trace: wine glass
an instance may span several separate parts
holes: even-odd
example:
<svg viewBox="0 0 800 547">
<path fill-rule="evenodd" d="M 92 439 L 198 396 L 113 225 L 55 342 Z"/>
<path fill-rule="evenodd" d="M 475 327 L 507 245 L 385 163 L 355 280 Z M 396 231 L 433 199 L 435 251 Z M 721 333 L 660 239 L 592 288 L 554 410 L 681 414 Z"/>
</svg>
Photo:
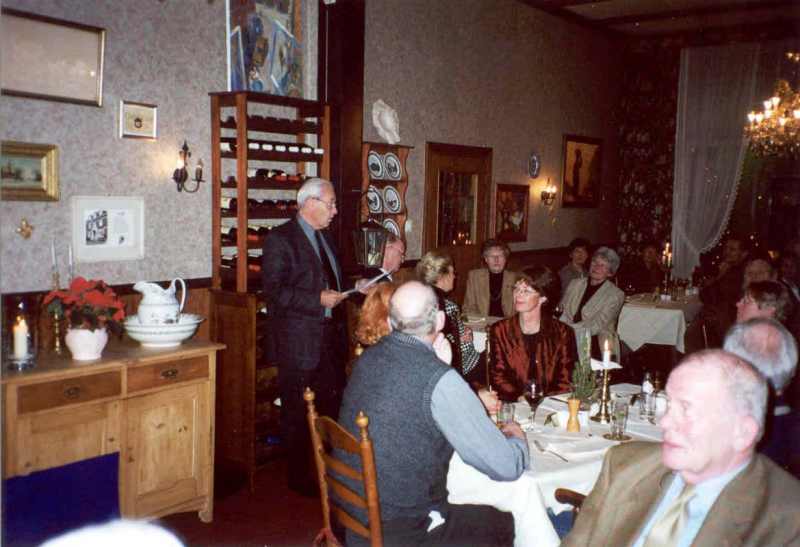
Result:
<svg viewBox="0 0 800 547">
<path fill-rule="evenodd" d="M 523 394 L 530 407 L 531 413 L 529 428 L 530 431 L 534 430 L 536 410 L 543 400 L 544 398 L 541 383 L 537 380 L 526 380 L 524 392 Z"/>
</svg>

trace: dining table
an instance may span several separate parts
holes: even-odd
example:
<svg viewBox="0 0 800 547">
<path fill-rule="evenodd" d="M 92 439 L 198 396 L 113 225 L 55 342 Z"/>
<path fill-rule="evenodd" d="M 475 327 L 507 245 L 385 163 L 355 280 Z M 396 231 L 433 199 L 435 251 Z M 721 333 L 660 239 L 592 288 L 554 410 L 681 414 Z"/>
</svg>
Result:
<svg viewBox="0 0 800 547">
<path fill-rule="evenodd" d="M 652 344 L 672 346 L 679 352 L 685 353 L 684 336 L 687 326 L 700 310 L 702 303 L 696 295 L 680 295 L 669 300 L 654 297 L 653 293 L 635 294 L 627 299 L 622 308 L 618 319 L 617 330 L 619 336 L 634 352 L 646 344 Z"/>
<path fill-rule="evenodd" d="M 567 410 L 566 395 L 544 398 L 536 413 L 534 423 L 530 423 L 531 410 L 526 402 L 515 402 L 515 418 L 526 432 L 530 455 L 530 466 L 517 480 L 508 482 L 495 481 L 463 461 L 456 452 L 451 459 L 447 482 L 450 503 L 488 505 L 513 514 L 515 522 L 515 547 L 535 546 L 544 547 L 560 545 L 560 540 L 548 515 L 548 508 L 556 515 L 572 507 L 555 501 L 556 488 L 565 488 L 584 494 L 591 491 L 600 473 L 604 456 L 609 449 L 622 441 L 606 440 L 603 435 L 609 433 L 611 427 L 586 419 L 579 433 L 567 433 L 561 420 L 556 426 L 557 416 Z M 639 418 L 638 406 L 630 405 L 625 433 L 633 440 L 659 442 L 663 439 L 656 419 L 650 421 Z M 621 399 L 629 400 L 640 392 L 640 386 L 632 384 L 618 384 L 610 387 L 612 400 Z"/>
</svg>

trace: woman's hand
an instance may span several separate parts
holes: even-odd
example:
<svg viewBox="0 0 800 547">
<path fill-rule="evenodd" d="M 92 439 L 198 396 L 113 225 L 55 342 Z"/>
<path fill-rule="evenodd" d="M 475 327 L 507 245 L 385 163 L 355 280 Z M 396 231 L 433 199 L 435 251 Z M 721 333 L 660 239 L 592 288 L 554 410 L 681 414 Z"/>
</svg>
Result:
<svg viewBox="0 0 800 547">
<path fill-rule="evenodd" d="M 461 338 L 460 337 L 461 342 L 466 342 L 466 343 L 474 341 L 473 340 L 473 332 L 471 328 L 467 326 L 464 326 L 465 331 Z"/>
<path fill-rule="evenodd" d="M 501 403 L 497 396 L 497 392 L 491 392 L 484 388 L 481 388 L 477 393 L 479 398 L 486 409 L 489 415 L 496 415 L 499 410 Z"/>
</svg>

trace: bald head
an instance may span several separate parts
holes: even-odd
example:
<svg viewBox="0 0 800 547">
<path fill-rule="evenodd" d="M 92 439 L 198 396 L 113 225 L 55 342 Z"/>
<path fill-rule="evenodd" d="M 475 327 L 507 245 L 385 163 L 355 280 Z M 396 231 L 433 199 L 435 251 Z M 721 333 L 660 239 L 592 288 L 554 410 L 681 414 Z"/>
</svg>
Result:
<svg viewBox="0 0 800 547">
<path fill-rule="evenodd" d="M 432 288 L 417 281 L 410 281 L 400 286 L 391 298 L 389 306 L 389 319 L 392 329 L 408 335 L 427 338 L 436 335 L 441 328 L 438 324 L 437 318 L 439 311 L 438 301 Z"/>
</svg>

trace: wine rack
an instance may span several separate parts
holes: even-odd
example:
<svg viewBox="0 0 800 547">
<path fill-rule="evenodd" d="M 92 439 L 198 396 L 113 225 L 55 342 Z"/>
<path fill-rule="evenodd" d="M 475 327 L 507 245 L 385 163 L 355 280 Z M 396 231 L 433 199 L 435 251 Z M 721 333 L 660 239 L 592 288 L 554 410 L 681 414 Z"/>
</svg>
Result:
<svg viewBox="0 0 800 547">
<path fill-rule="evenodd" d="M 212 319 L 212 338 L 228 347 L 218 355 L 216 431 L 216 457 L 219 465 L 239 467 L 249 476 L 251 489 L 255 472 L 261 466 L 282 455 L 280 439 L 280 407 L 273 404 L 278 397 L 277 368 L 269 361 L 266 343 L 270 336 L 265 310 L 268 305 L 261 290 L 261 249 L 270 227 L 289 220 L 297 214 L 296 191 L 310 175 L 330 179 L 329 153 L 330 145 L 329 106 L 319 102 L 250 92 L 211 92 L 212 180 L 212 277 L 214 300 Z"/>
</svg>

